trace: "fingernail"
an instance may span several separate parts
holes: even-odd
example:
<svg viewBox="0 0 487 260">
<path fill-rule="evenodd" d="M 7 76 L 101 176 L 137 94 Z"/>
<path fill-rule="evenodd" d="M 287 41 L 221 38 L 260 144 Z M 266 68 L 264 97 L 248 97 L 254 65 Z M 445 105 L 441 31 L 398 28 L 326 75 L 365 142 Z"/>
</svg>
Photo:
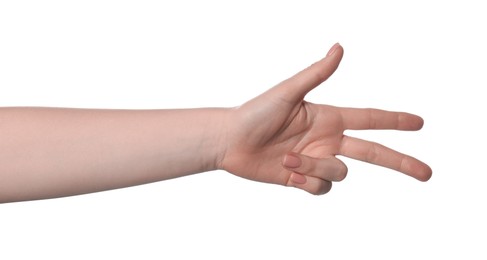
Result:
<svg viewBox="0 0 487 260">
<path fill-rule="evenodd" d="M 307 181 L 306 177 L 304 175 L 296 173 L 292 173 L 290 177 L 291 182 L 298 184 L 305 184 Z"/>
<path fill-rule="evenodd" d="M 333 53 L 337 50 L 340 45 L 341 44 L 337 43 L 333 45 L 329 51 L 326 56 L 330 56 L 334 54 Z"/>
<path fill-rule="evenodd" d="M 290 168 L 296 168 L 300 166 L 301 166 L 301 159 L 296 156 L 291 154 L 287 154 L 284 158 L 283 163 L 284 166 Z"/>
</svg>

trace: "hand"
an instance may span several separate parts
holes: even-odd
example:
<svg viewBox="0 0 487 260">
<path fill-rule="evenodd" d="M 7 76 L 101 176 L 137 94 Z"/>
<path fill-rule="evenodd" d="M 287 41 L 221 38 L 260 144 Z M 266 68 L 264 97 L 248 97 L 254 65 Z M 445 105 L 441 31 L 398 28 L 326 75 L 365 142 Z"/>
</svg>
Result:
<svg viewBox="0 0 487 260">
<path fill-rule="evenodd" d="M 336 43 L 330 50 L 326 57 L 259 96 L 232 111 L 228 128 L 227 144 L 220 167 L 238 176 L 253 180 L 296 187 L 314 194 L 324 194 L 330 190 L 333 181 L 342 181 L 347 173 L 347 166 L 335 156 L 340 155 L 382 166 L 401 172 L 422 181 L 426 181 L 431 177 L 432 171 L 428 165 L 410 156 L 405 155 L 379 144 L 343 135 L 346 129 L 359 130 L 374 129 L 420 130 L 424 121 L 418 116 L 406 113 L 369 109 L 341 108 L 325 105 L 312 104 L 303 100 L 307 93 L 330 77 L 337 68 L 343 55 L 343 48 Z"/>
</svg>

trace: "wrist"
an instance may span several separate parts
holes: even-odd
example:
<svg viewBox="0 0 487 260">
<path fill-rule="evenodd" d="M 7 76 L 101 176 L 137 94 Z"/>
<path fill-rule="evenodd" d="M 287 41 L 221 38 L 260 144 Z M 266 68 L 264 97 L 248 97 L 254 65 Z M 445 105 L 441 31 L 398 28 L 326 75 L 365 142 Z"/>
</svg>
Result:
<svg viewBox="0 0 487 260">
<path fill-rule="evenodd" d="M 200 151 L 208 156 L 207 159 L 203 167 L 203 171 L 223 170 L 223 163 L 225 156 L 228 144 L 228 139 L 229 135 L 228 132 L 230 121 L 234 108 L 215 108 L 210 111 L 211 116 L 208 117 L 206 123 L 207 124 L 206 137 L 204 138 L 206 145 L 202 146 L 207 148 Z"/>
</svg>

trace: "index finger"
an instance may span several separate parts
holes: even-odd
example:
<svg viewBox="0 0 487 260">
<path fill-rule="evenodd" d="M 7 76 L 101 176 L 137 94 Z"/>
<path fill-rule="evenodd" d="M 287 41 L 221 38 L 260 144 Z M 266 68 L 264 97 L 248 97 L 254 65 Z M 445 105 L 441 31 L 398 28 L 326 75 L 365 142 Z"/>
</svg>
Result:
<svg viewBox="0 0 487 260">
<path fill-rule="evenodd" d="M 422 118 L 413 114 L 402 112 L 396 112 L 367 108 L 341 108 L 339 109 L 345 129 L 355 130 L 378 129 L 408 130 L 417 130 L 421 129 L 424 123 Z"/>
</svg>

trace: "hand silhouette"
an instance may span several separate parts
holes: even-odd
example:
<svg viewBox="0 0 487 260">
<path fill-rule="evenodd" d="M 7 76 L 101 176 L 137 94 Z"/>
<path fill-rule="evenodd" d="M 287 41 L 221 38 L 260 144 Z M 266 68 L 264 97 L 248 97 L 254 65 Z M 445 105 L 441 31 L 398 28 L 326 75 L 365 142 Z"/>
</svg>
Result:
<svg viewBox="0 0 487 260">
<path fill-rule="evenodd" d="M 412 157 L 398 152 L 379 144 L 344 135 L 345 130 L 387 129 L 404 130 L 420 130 L 424 121 L 418 116 L 401 112 L 392 112 L 375 109 L 342 108 L 326 105 L 313 104 L 303 100 L 306 94 L 330 77 L 337 68 L 343 55 L 343 48 L 336 43 L 330 50 L 326 57 L 269 90 L 232 111 L 227 126 L 226 145 L 220 167 L 238 176 L 257 181 L 297 187 L 313 194 L 324 194 L 330 190 L 333 181 L 342 181 L 347 173 L 347 166 L 335 156 L 340 155 L 382 166 L 401 172 L 422 181 L 426 181 L 431 177 L 432 171 L 428 165 Z"/>
</svg>

